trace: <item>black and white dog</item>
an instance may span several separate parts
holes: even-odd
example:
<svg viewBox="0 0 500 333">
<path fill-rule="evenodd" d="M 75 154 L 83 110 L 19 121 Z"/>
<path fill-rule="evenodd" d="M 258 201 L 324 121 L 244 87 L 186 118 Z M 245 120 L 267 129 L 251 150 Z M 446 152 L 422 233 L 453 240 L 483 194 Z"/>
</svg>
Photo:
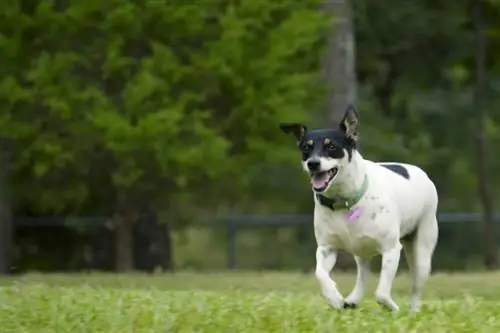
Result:
<svg viewBox="0 0 500 333">
<path fill-rule="evenodd" d="M 379 282 L 376 292 L 376 299 L 382 305 L 393 311 L 400 310 L 391 295 L 392 284 L 398 269 L 401 249 L 404 248 L 412 277 L 412 294 L 410 309 L 417 312 L 420 308 L 420 300 L 423 287 L 430 274 L 432 257 L 438 238 L 438 225 L 436 217 L 438 198 L 435 186 L 424 171 L 416 166 L 402 163 L 377 163 L 364 159 L 356 148 L 358 137 L 358 116 L 353 107 L 349 107 L 337 129 L 319 129 L 309 131 L 306 126 L 298 123 L 283 123 L 279 126 L 284 132 L 294 134 L 301 152 L 303 168 L 309 174 L 314 194 L 314 230 L 317 243 L 315 274 L 319 282 L 323 296 L 333 308 L 352 308 L 357 307 L 364 295 L 370 268 L 369 262 L 375 255 L 382 255 L 382 264 Z M 330 276 L 340 250 L 353 254 L 357 265 L 357 275 L 355 287 L 345 300 Z"/>
</svg>

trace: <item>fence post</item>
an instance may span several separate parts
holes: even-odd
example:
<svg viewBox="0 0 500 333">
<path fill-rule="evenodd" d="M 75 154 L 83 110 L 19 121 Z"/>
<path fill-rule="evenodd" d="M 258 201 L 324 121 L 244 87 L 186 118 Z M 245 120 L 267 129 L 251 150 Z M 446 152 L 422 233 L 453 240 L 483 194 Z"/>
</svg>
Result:
<svg viewBox="0 0 500 333">
<path fill-rule="evenodd" d="M 233 218 L 229 218 L 228 220 L 227 218 L 227 268 L 233 271 L 236 267 L 236 237 L 237 229 L 236 222 Z"/>
</svg>

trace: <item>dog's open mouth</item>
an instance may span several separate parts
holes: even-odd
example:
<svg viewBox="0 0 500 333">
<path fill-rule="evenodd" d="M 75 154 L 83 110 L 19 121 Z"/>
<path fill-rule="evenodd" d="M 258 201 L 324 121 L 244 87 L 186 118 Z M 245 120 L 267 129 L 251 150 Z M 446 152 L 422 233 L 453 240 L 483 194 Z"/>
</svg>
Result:
<svg viewBox="0 0 500 333">
<path fill-rule="evenodd" d="M 338 171 L 338 167 L 335 167 L 327 171 L 318 172 L 312 173 L 310 174 L 311 178 L 311 182 L 313 189 L 317 192 L 321 192 L 326 190 L 336 175 Z"/>
</svg>

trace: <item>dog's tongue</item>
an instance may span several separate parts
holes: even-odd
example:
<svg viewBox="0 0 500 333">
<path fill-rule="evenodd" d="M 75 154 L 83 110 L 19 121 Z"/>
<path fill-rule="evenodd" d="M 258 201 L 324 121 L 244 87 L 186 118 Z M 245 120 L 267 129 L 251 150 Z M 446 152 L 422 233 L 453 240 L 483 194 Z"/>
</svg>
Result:
<svg viewBox="0 0 500 333">
<path fill-rule="evenodd" d="M 322 188 L 328 180 L 328 172 L 323 172 L 319 173 L 315 173 L 311 178 L 311 183 L 314 188 Z"/>
</svg>

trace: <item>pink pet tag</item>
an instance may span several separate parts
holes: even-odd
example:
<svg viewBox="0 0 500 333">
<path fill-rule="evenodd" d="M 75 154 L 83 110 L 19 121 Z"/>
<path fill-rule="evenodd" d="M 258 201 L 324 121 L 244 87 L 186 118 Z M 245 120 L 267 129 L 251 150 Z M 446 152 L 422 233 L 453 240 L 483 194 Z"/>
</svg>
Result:
<svg viewBox="0 0 500 333">
<path fill-rule="evenodd" d="M 362 214 L 362 212 L 361 208 L 357 207 L 350 208 L 347 214 L 347 218 L 349 222 L 355 222 L 359 219 Z"/>
</svg>

